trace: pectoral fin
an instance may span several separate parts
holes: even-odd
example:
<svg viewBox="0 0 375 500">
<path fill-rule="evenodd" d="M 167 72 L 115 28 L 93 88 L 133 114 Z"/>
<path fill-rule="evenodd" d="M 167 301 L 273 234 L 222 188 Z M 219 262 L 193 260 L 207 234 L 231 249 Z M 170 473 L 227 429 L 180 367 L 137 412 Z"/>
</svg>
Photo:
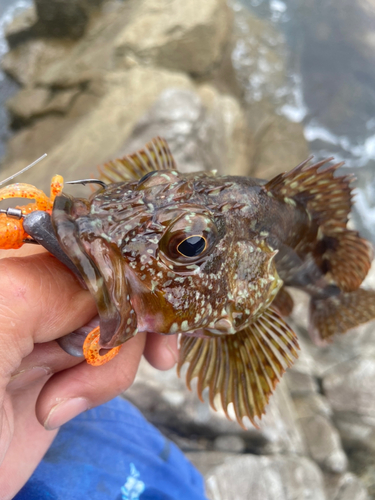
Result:
<svg viewBox="0 0 375 500">
<path fill-rule="evenodd" d="M 178 368 L 179 375 L 182 365 L 186 362 L 190 363 L 186 376 L 187 385 L 190 390 L 191 380 L 198 377 L 197 391 L 201 400 L 203 390 L 208 386 L 210 404 L 216 410 L 214 402 L 215 395 L 220 394 L 221 402 L 225 413 L 228 418 L 228 405 L 232 402 L 238 423 L 244 428 L 243 417 L 247 416 L 256 427 L 255 417 L 261 418 L 269 399 L 286 368 L 291 366 L 297 356 L 298 342 L 295 334 L 274 309 L 270 308 L 250 326 L 233 335 L 228 335 L 206 338 L 183 336 L 181 340 Z"/>
</svg>

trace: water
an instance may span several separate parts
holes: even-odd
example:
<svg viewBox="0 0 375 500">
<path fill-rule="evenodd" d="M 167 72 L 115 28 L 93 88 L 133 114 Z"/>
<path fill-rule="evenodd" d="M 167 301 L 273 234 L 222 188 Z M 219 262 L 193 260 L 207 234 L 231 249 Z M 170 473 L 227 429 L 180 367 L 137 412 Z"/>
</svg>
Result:
<svg viewBox="0 0 375 500">
<path fill-rule="evenodd" d="M 345 161 L 346 169 L 354 170 L 358 178 L 358 187 L 354 217 L 356 224 L 364 236 L 375 242 L 375 44 L 371 47 L 371 38 L 375 30 L 375 4 L 367 3 L 368 11 L 355 0 L 342 0 L 335 2 L 316 0 L 241 0 L 242 5 L 270 23 L 284 35 L 288 76 L 287 85 L 273 91 L 275 97 L 278 93 L 282 97 L 276 105 L 277 111 L 292 121 L 301 122 L 312 153 L 318 158 L 333 156 L 340 161 Z"/>
</svg>

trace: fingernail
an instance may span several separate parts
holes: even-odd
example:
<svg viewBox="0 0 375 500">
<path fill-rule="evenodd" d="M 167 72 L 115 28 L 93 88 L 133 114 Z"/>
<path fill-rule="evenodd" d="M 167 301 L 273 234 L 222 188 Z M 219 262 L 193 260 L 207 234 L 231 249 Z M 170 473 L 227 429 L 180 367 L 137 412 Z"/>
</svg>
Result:
<svg viewBox="0 0 375 500">
<path fill-rule="evenodd" d="M 39 379 L 47 375 L 51 374 L 51 370 L 47 367 L 34 367 L 30 369 L 23 370 L 12 376 L 10 382 L 8 383 L 7 390 L 13 391 L 27 386 Z"/>
<path fill-rule="evenodd" d="M 80 398 L 73 398 L 65 399 L 61 401 L 51 409 L 44 423 L 45 430 L 52 430 L 56 429 L 81 413 L 89 409 L 89 404 L 87 399 L 79 397 Z"/>
</svg>

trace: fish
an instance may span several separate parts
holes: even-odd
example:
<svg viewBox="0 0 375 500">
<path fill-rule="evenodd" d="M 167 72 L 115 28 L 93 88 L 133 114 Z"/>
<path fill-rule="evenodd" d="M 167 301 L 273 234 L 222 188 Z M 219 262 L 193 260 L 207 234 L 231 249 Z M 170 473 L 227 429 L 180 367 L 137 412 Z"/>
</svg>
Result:
<svg viewBox="0 0 375 500">
<path fill-rule="evenodd" d="M 245 416 L 256 426 L 282 376 L 298 356 L 299 346 L 297 336 L 285 319 L 293 311 L 293 302 L 287 287 L 301 289 L 310 296 L 309 332 L 316 343 L 329 343 L 334 336 L 375 318 L 375 291 L 359 288 L 370 269 L 373 256 L 371 245 L 347 224 L 353 201 L 353 175 L 334 175 L 342 163 L 330 164 L 332 157 L 311 165 L 311 157 L 290 171 L 268 180 L 204 172 L 180 173 L 166 141 L 158 136 L 138 152 L 110 162 L 99 168 L 101 185 L 89 198 L 77 198 L 61 191 L 55 196 L 51 216 L 52 227 L 60 248 L 73 264 L 96 303 L 100 324 L 84 349 L 86 358 L 94 365 L 100 349 L 107 349 L 113 356 L 120 346 L 140 332 L 153 332 L 163 335 L 179 335 L 178 375 L 187 364 L 186 381 L 188 389 L 196 377 L 198 397 L 203 401 L 203 393 L 207 388 L 210 405 L 216 410 L 218 399 L 227 417 L 232 406 L 237 421 L 243 428 Z M 98 351 L 89 350 L 95 337 Z"/>
</svg>

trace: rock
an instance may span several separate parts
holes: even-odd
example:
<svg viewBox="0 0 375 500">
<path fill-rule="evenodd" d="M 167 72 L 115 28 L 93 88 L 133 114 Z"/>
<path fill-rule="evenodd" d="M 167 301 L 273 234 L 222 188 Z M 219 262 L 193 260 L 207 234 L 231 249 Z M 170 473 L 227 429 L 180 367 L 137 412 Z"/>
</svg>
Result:
<svg viewBox="0 0 375 500">
<path fill-rule="evenodd" d="M 236 3 L 234 9 L 235 13 L 234 24 L 232 62 L 239 87 L 244 99 L 246 115 L 251 133 L 249 140 L 251 144 L 251 162 L 249 166 L 249 174 L 255 177 L 269 179 L 282 172 L 288 171 L 309 156 L 309 151 L 301 123 L 293 123 L 281 115 L 282 106 L 287 102 L 286 44 L 283 35 L 270 23 L 251 14 L 248 9 Z"/>
<path fill-rule="evenodd" d="M 327 399 L 319 393 L 309 393 L 302 396 L 298 396 L 293 398 L 293 402 L 295 407 L 298 418 L 301 419 L 313 417 L 316 415 L 320 415 L 329 419 L 332 415 L 332 410 Z"/>
<path fill-rule="evenodd" d="M 221 451 L 189 451 L 184 454 L 202 474 L 205 475 L 213 468 L 223 464 L 228 458 L 238 457 L 238 454 L 234 453 L 230 453 Z"/>
<path fill-rule="evenodd" d="M 74 45 L 73 50 L 60 57 L 56 57 L 54 61 L 45 71 L 36 71 L 34 62 L 28 58 L 30 74 L 38 74 L 37 84 L 55 87 L 63 87 L 79 85 L 96 79 L 108 71 L 128 69 L 138 65 L 156 66 L 191 73 L 205 73 L 221 59 L 222 52 L 230 33 L 231 17 L 225 0 L 207 0 L 202 4 L 197 0 L 186 2 L 179 0 L 148 0 L 141 2 L 134 0 L 127 0 L 127 2 L 110 2 L 101 16 L 95 16 L 91 19 L 84 36 Z M 21 47 L 17 47 L 15 55 L 12 50 L 7 57 L 6 65 L 7 71 L 14 74 L 15 59 L 20 59 L 20 52 L 29 52 L 31 41 Z"/>
<path fill-rule="evenodd" d="M 146 0 L 139 4 L 132 22 L 119 34 L 114 43 L 117 68 L 122 68 L 127 55 L 133 57 L 145 64 L 151 64 L 193 74 L 202 74 L 207 72 L 221 59 L 224 46 L 228 42 L 231 25 L 231 14 L 225 0 L 206 0 L 202 3 L 198 0 L 191 0 L 187 2 L 179 0 Z"/>
<path fill-rule="evenodd" d="M 370 417 L 360 416 L 353 412 L 341 412 L 335 414 L 334 421 L 345 447 L 350 450 L 357 449 L 363 449 L 368 450 L 373 453 L 375 453 L 375 419 Z"/>
<path fill-rule="evenodd" d="M 234 7 L 234 28 L 233 32 L 234 46 L 232 53 L 232 59 L 234 70 L 245 100 L 249 104 L 255 104 L 265 100 L 273 107 L 280 103 L 278 97 L 280 88 L 286 85 L 286 46 L 284 37 L 271 23 L 254 15 L 246 7 L 236 3 Z M 254 121 L 259 120 L 260 115 L 252 117 Z"/>
<path fill-rule="evenodd" d="M 26 88 L 21 90 L 17 94 L 7 101 L 7 108 L 11 115 L 13 123 L 17 125 L 24 124 L 34 118 L 50 113 L 66 113 L 70 107 L 74 98 L 78 95 L 79 89 L 70 89 L 59 91 L 52 93 L 47 89 L 42 87 L 35 88 Z"/>
<path fill-rule="evenodd" d="M 179 169 L 184 172 L 216 169 L 221 174 L 230 171 L 234 174 L 244 173 L 247 168 L 249 160 L 246 149 L 246 135 L 247 130 L 244 116 L 236 100 L 229 96 L 222 96 L 210 86 L 205 86 L 197 91 L 178 89 L 169 89 L 163 92 L 159 98 L 136 125 L 131 135 L 118 156 L 141 149 L 149 140 L 158 135 L 166 139 L 173 154 Z"/>
<path fill-rule="evenodd" d="M 324 474 L 325 487 L 328 499 L 337 500 L 368 500 L 369 498 L 366 489 L 358 477 L 348 471 L 347 473 L 341 475 L 335 474 Z"/>
<path fill-rule="evenodd" d="M 58 61 L 63 60 L 73 48 L 73 42 L 65 40 L 55 40 L 35 39 L 19 45 L 4 55 L 1 63 L 2 69 L 19 83 L 26 86 L 31 87 L 40 79 L 42 75 L 46 74 L 47 70 Z"/>
<path fill-rule="evenodd" d="M 37 15 L 34 3 L 31 7 L 23 11 L 18 15 L 5 27 L 4 34 L 10 47 L 13 48 L 20 43 L 24 42 L 34 34 L 34 28 L 37 21 Z"/>
<path fill-rule="evenodd" d="M 167 372 L 159 372 L 155 370 L 146 363 L 142 362 L 134 384 L 124 395 L 141 410 L 150 421 L 173 439 L 175 435 L 184 437 L 199 436 L 212 441 L 219 436 L 236 436 L 245 442 L 246 449 L 259 453 L 279 453 L 302 454 L 306 451 L 300 432 L 299 425 L 295 418 L 291 400 L 283 382 L 279 384 L 260 423 L 260 431 L 248 423 L 248 428 L 245 432 L 237 423 L 226 419 L 224 412 L 220 409 L 216 412 L 212 410 L 207 401 L 203 403 L 199 401 L 194 388 L 192 393 L 188 392 L 183 381 L 177 378 L 174 368 Z M 231 416 L 231 407 L 228 412 Z"/>
<path fill-rule="evenodd" d="M 323 386 L 324 392 L 335 412 L 352 412 L 360 416 L 367 416 L 375 419 L 375 401 L 373 396 L 375 383 L 375 358 L 372 356 L 365 356 L 347 361 L 330 370 L 323 378 Z"/>
<path fill-rule="evenodd" d="M 241 437 L 234 435 L 223 435 L 217 437 L 214 441 L 214 446 L 215 450 L 224 452 L 239 453 L 244 452 L 246 445 L 244 441 Z"/>
<path fill-rule="evenodd" d="M 291 368 L 286 371 L 284 377 L 291 395 L 294 398 L 312 393 L 316 393 L 318 390 L 318 383 L 315 376 L 314 365 L 314 359 L 310 355 L 308 349 L 303 339 L 299 338 L 300 349 L 298 358 Z M 295 303 L 295 309 L 299 306 Z M 298 328 L 295 329 L 298 334 Z"/>
<path fill-rule="evenodd" d="M 311 461 L 303 457 L 298 457 L 279 456 L 271 457 L 248 455 L 242 455 L 237 457 L 228 458 L 226 462 L 206 474 L 206 486 L 208 498 L 212 500 L 242 500 L 246 499 L 257 500 L 295 500 L 326 500 L 324 489 L 322 474 L 318 467 Z"/>
<path fill-rule="evenodd" d="M 34 0 L 38 18 L 38 25 L 36 29 L 38 33 L 44 36 L 55 37 L 69 37 L 75 39 L 83 35 L 88 22 L 90 13 L 94 7 L 98 7 L 104 0 Z"/>
<path fill-rule="evenodd" d="M 342 473 L 347 469 L 348 461 L 344 451 L 343 451 L 339 434 L 332 424 L 329 419 L 321 415 L 315 415 L 307 418 L 302 418 L 299 420 L 308 448 L 310 457 L 324 469 L 330 471 L 337 473 Z"/>
<path fill-rule="evenodd" d="M 303 132 L 303 126 L 299 123 L 294 123 L 282 116 L 269 115 L 265 120 L 263 124 L 257 131 L 255 136 L 256 144 L 251 164 L 251 175 L 259 178 L 270 179 L 279 174 L 290 170 L 306 159 L 309 155 L 308 145 Z M 249 115 L 253 109 L 250 106 Z"/>
<path fill-rule="evenodd" d="M 42 119 L 35 127 L 13 138 L 9 153 L 4 163 L 3 175 L 7 176 L 7 172 L 14 172 L 36 159 L 36 145 L 42 149 L 42 153 L 47 152 L 49 156 L 32 172 L 26 172 L 23 181 L 31 183 L 47 190 L 51 171 L 60 173 L 70 179 L 86 177 L 95 172 L 95 166 L 117 156 L 136 123 L 164 90 L 170 86 L 177 88 L 194 88 L 191 82 L 185 75 L 156 69 L 136 67 L 126 72 L 109 73 L 102 81 L 102 93 L 97 89 L 97 95 L 90 95 L 94 102 L 85 103 L 81 111 L 82 100 L 77 98 L 65 119 L 64 125 L 58 122 L 64 130 L 61 135 L 50 129 L 48 133 L 53 135 L 53 141 L 46 150 L 47 139 L 46 132 L 54 121 L 49 118 Z"/>
</svg>

